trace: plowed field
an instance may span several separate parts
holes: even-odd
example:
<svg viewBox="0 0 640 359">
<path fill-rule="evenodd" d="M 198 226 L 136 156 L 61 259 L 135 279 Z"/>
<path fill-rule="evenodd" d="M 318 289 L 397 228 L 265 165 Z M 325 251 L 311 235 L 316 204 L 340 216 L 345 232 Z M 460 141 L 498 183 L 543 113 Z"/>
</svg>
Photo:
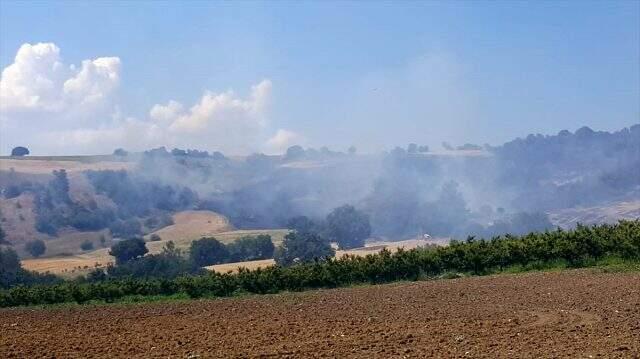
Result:
<svg viewBox="0 0 640 359">
<path fill-rule="evenodd" d="M 481 277 L 407 283 L 226 299 L 138 304 L 35 309 L 27 308 L 0 310 L 0 358 L 71 357 L 174 357 L 178 358 L 197 357 L 359 357 L 366 358 L 481 357 L 576 358 L 603 357 L 640 358 L 640 273 L 605 273 L 581 270 L 574 271 Z"/>
</svg>

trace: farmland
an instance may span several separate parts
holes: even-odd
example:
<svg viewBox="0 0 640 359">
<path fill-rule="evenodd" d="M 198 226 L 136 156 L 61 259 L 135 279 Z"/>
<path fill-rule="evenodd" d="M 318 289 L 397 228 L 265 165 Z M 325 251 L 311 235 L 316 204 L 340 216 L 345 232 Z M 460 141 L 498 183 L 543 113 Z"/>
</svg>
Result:
<svg viewBox="0 0 640 359">
<path fill-rule="evenodd" d="M 5 309 L 0 311 L 0 356 L 10 358 L 53 356 L 58 357 L 308 357 L 558 357 L 637 357 L 640 353 L 640 277 L 638 273 L 605 273 L 595 270 L 575 270 L 551 273 L 532 273 L 417 282 L 211 300 L 165 302 L 127 305 L 78 306 L 38 309 Z"/>
</svg>

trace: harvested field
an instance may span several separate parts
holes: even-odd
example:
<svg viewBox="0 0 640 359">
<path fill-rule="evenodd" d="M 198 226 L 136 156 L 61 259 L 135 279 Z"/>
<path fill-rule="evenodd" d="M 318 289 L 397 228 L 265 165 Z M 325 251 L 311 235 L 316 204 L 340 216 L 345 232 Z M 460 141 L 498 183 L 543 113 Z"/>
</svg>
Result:
<svg viewBox="0 0 640 359">
<path fill-rule="evenodd" d="M 407 241 L 387 242 L 382 241 L 369 243 L 364 247 L 356 248 L 348 250 L 336 250 L 335 257 L 339 258 L 345 255 L 365 256 L 371 254 L 376 254 L 385 249 L 396 252 L 400 247 L 407 250 L 434 244 L 433 243 L 421 240 L 405 240 Z M 275 259 L 266 259 L 262 260 L 237 262 L 214 265 L 205 267 L 206 269 L 215 271 L 220 273 L 235 272 L 241 267 L 251 269 L 264 268 L 275 265 Z M 270 234 L 276 246 L 280 245 L 284 236 L 289 230 L 271 230 Z M 224 238 L 225 233 L 215 235 L 218 239 L 225 243 L 229 243 Z M 254 232 L 252 231 L 234 231 L 226 233 L 232 234 L 246 232 Z"/>
<path fill-rule="evenodd" d="M 112 156 L 101 156 L 49 157 L 34 157 L 33 156 L 24 158 L 6 157 L 0 158 L 0 170 L 5 171 L 12 169 L 19 173 L 36 174 L 50 174 L 53 170 L 64 169 L 69 173 L 91 170 L 112 170 L 131 169 L 135 166 L 135 162 L 116 161 Z"/>
<path fill-rule="evenodd" d="M 182 241 L 188 241 L 189 243 L 195 239 L 208 236 L 213 236 L 218 233 L 230 230 L 232 227 L 227 218 L 221 215 L 211 211 L 200 211 L 191 210 L 179 212 L 173 215 L 174 224 L 163 228 L 153 233 L 158 235 L 164 240 L 172 240 L 177 244 Z"/>
<path fill-rule="evenodd" d="M 640 354 L 640 273 L 602 273 L 590 270 L 496 276 L 419 282 L 228 299 L 88 307 L 4 309 L 0 311 L 0 358 L 48 357 L 300 357 L 361 357 L 365 358 L 442 357 L 563 357 L 576 358 L 601 357 L 637 358 Z"/>
</svg>

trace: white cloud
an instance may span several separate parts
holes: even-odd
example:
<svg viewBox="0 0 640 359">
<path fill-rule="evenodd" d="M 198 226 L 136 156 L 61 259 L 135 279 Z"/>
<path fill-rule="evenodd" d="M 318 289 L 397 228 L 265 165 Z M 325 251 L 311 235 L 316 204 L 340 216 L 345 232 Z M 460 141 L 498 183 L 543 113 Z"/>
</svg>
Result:
<svg viewBox="0 0 640 359">
<path fill-rule="evenodd" d="M 183 105 L 176 101 L 170 100 L 167 105 L 163 105 L 157 104 L 153 106 L 149 113 L 150 118 L 156 121 L 163 123 L 169 122 L 173 120 L 183 113 Z"/>
<path fill-rule="evenodd" d="M 112 92 L 119 83 L 120 59 L 116 57 L 106 57 L 93 60 L 84 60 L 80 71 L 73 77 L 65 81 L 63 87 L 63 94 L 67 100 L 79 105 L 90 105 L 105 100 L 108 95 Z"/>
<path fill-rule="evenodd" d="M 116 57 L 97 58 L 93 60 L 84 60 L 79 70 L 74 66 L 67 66 L 62 63 L 60 55 L 60 50 L 54 43 L 39 43 L 32 45 L 27 43 L 22 45 L 15 56 L 14 62 L 3 70 L 0 80 L 0 110 L 4 114 L 15 112 L 43 112 L 60 113 L 77 111 L 80 109 L 91 110 L 90 106 L 99 106 L 103 104 L 117 86 L 119 82 L 120 60 Z"/>
<path fill-rule="evenodd" d="M 284 153 L 287 148 L 295 144 L 300 144 L 305 140 L 302 136 L 292 131 L 284 129 L 279 129 L 276 134 L 267 140 L 267 150 L 272 153 Z"/>
<path fill-rule="evenodd" d="M 104 57 L 83 61 L 80 67 L 63 65 L 59 49 L 54 43 L 39 43 L 34 45 L 25 44 L 20 47 L 13 63 L 5 68 L 0 79 L 0 116 L 3 135 L 2 152 L 15 145 L 26 145 L 43 154 L 75 154 L 108 153 L 118 146 L 134 150 L 142 150 L 158 146 L 219 150 L 232 154 L 246 153 L 265 150 L 282 150 L 289 142 L 301 138 L 289 130 L 279 130 L 270 140 L 269 105 L 271 101 L 272 83 L 268 78 L 252 86 L 249 94 L 245 98 L 230 90 L 220 93 L 206 91 L 190 108 L 175 100 L 152 106 L 148 114 L 148 118 L 138 119 L 121 115 L 118 104 L 113 103 L 114 94 L 120 82 L 120 71 L 121 63 L 119 57 Z"/>
</svg>

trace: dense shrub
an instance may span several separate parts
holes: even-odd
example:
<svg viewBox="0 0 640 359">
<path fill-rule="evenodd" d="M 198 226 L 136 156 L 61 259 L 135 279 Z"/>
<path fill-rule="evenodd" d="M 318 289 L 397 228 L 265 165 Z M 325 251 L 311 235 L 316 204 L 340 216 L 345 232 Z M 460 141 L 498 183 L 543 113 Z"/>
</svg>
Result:
<svg viewBox="0 0 640 359">
<path fill-rule="evenodd" d="M 2 228 L 0 225 L 0 244 L 2 244 L 6 243 L 6 233 Z"/>
<path fill-rule="evenodd" d="M 125 170 L 116 171 L 106 170 L 102 171 L 87 171 L 85 174 L 95 189 L 97 193 L 107 195 L 118 207 L 119 218 L 142 217 L 150 215 L 154 210 L 173 211 L 192 207 L 197 199 L 196 194 L 188 188 L 171 186 L 129 175 Z"/>
<path fill-rule="evenodd" d="M 124 238 L 136 236 L 142 234 L 142 227 L 139 221 L 135 218 L 131 218 L 124 221 L 118 221 L 114 222 L 110 225 L 109 229 L 113 237 Z"/>
<path fill-rule="evenodd" d="M 370 236 L 371 232 L 371 228 L 368 215 L 357 210 L 352 206 L 346 205 L 334 209 L 327 217 L 325 223 L 326 232 L 330 240 L 337 242 L 341 249 L 350 249 L 364 246 L 364 240 Z"/>
<path fill-rule="evenodd" d="M 26 147 L 20 146 L 16 146 L 18 147 L 13 148 L 11 152 L 11 156 L 24 156 L 29 154 L 30 152 Z"/>
<path fill-rule="evenodd" d="M 216 239 L 212 237 L 202 238 L 191 243 L 189 253 L 190 259 L 196 266 L 201 267 L 222 263 L 228 261 L 229 253 L 225 245 L 220 242 Z"/>
<path fill-rule="evenodd" d="M 176 249 L 174 243 L 170 240 L 164 247 L 162 253 L 147 255 L 143 257 L 135 258 L 115 266 L 109 266 L 106 270 L 106 276 L 102 277 L 96 274 L 92 274 L 90 280 L 96 281 L 105 279 L 124 278 L 128 277 L 137 279 L 148 278 L 175 278 L 181 275 L 202 273 L 205 270 L 192 265 L 190 261 L 184 258 L 180 250 Z M 100 268 L 95 271 L 102 271 Z"/>
<path fill-rule="evenodd" d="M 138 237 L 134 238 L 120 241 L 113 245 L 109 251 L 109 255 L 114 256 L 116 260 L 116 264 L 121 264 L 125 263 L 130 260 L 144 256 L 148 251 L 145 243 L 143 239 Z"/>
<path fill-rule="evenodd" d="M 264 259 L 273 258 L 275 248 L 270 235 L 259 235 L 257 236 L 246 236 L 238 239 L 228 245 L 227 246 L 230 261 L 235 262 L 258 260 Z"/>
<path fill-rule="evenodd" d="M 87 251 L 92 250 L 94 249 L 94 245 L 92 241 L 86 240 L 81 243 L 80 247 L 83 251 Z"/>
<path fill-rule="evenodd" d="M 334 256 L 335 252 L 331 247 L 329 241 L 318 234 L 313 232 L 304 232 L 292 231 L 285 236 L 282 245 L 277 248 L 274 259 L 278 265 L 285 266 L 301 263 L 317 261 L 321 261 Z"/>
<path fill-rule="evenodd" d="M 40 240 L 36 239 L 38 240 L 32 240 L 25 243 L 25 250 L 34 257 L 36 258 L 40 256 L 45 253 L 46 249 L 46 245 L 45 245 L 44 241 Z"/>
<path fill-rule="evenodd" d="M 16 285 L 52 284 L 62 281 L 57 277 L 49 274 L 39 274 L 34 272 L 30 272 L 22 268 L 19 257 L 13 249 L 9 248 L 4 249 L 0 247 L 0 289 L 5 288 L 9 288 Z"/>
<path fill-rule="evenodd" d="M 477 240 L 471 237 L 464 241 L 454 241 L 447 247 L 400 250 L 394 253 L 384 250 L 378 254 L 361 257 L 349 256 L 287 267 L 277 266 L 253 270 L 242 269 L 236 274 L 209 273 L 197 276 L 183 276 L 172 279 L 121 279 L 90 283 L 67 282 L 50 286 L 38 285 L 30 287 L 19 286 L 0 292 L 0 307 L 68 302 L 84 302 L 90 300 L 103 300 L 109 302 L 130 295 L 169 295 L 182 293 L 194 298 L 206 296 L 229 296 L 236 292 L 263 293 L 275 293 L 281 291 L 298 291 L 310 288 L 328 288 L 360 283 L 383 283 L 398 280 L 415 280 L 423 276 L 436 276 L 451 272 L 468 272 L 480 274 L 510 266 L 563 261 L 572 266 L 580 266 L 605 257 L 615 257 L 640 261 L 640 221 L 622 221 L 617 225 L 580 226 L 570 231 L 556 230 L 518 236 L 506 235 L 487 240 Z"/>
</svg>

